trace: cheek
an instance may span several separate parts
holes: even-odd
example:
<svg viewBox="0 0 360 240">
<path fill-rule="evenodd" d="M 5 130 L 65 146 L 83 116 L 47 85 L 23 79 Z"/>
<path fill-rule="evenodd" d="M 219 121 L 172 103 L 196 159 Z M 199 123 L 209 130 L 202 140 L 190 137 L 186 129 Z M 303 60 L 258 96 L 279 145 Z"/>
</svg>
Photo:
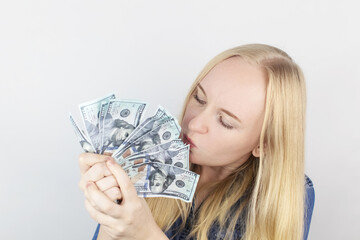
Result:
<svg viewBox="0 0 360 240">
<path fill-rule="evenodd" d="M 236 161 L 240 159 L 247 158 L 253 147 L 253 143 L 248 141 L 247 136 L 240 135 L 238 136 L 229 136 L 226 132 L 221 134 L 218 132 L 215 136 L 211 136 L 206 139 L 207 143 L 209 157 L 213 155 L 216 159 L 220 159 L 225 162 L 231 162 Z"/>
<path fill-rule="evenodd" d="M 251 153 L 258 144 L 259 140 L 259 136 L 258 136 L 256 131 L 249 131 L 240 138 L 235 141 L 238 144 L 236 145 L 232 144 L 232 152 L 234 155 L 235 156 L 240 156 L 240 158 L 246 158 L 250 157 Z"/>
</svg>

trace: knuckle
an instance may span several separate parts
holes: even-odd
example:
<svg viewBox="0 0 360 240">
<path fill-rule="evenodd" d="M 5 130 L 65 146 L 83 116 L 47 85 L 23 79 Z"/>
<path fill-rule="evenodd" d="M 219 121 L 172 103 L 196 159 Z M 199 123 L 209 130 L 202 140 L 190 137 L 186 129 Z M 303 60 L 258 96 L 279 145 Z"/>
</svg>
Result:
<svg viewBox="0 0 360 240">
<path fill-rule="evenodd" d="M 130 226 L 133 224 L 134 220 L 135 219 L 131 216 L 129 216 L 125 218 L 124 221 L 125 224 L 123 225 Z"/>
<path fill-rule="evenodd" d="M 104 176 L 104 169 L 101 163 L 96 163 L 98 164 L 95 164 L 88 169 L 87 172 L 84 173 L 83 177 L 85 177 L 90 180 L 95 181 L 97 182 L 102 180 Z"/>
<path fill-rule="evenodd" d="M 84 162 L 86 161 L 87 154 L 85 153 L 81 153 L 79 156 L 79 162 L 81 165 L 85 163 Z"/>
<path fill-rule="evenodd" d="M 118 239 L 119 238 L 123 237 L 126 230 L 126 227 L 120 224 L 116 227 L 116 233 L 115 235 Z"/>
</svg>

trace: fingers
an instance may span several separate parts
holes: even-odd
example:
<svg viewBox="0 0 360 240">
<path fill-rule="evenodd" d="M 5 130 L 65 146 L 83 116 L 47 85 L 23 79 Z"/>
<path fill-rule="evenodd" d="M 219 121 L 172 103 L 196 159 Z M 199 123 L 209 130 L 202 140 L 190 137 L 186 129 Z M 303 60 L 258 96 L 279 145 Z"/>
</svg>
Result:
<svg viewBox="0 0 360 240">
<path fill-rule="evenodd" d="M 103 225 L 111 225 L 114 220 L 113 218 L 97 210 L 93 204 L 87 199 L 85 199 L 85 207 L 86 209 L 89 213 L 91 217 L 92 218 L 99 223 Z"/>
<path fill-rule="evenodd" d="M 103 214 L 108 215 L 115 218 L 119 217 L 121 212 L 120 210 L 120 206 L 108 198 L 103 192 L 99 191 L 95 184 L 93 182 L 89 182 L 86 186 L 85 195 L 91 206 L 95 209 Z"/>
<path fill-rule="evenodd" d="M 109 170 L 106 164 L 102 162 L 94 164 L 88 171 L 86 171 L 83 175 L 79 183 L 79 187 L 83 190 L 84 190 L 86 185 L 88 181 L 96 182 L 104 178 L 104 177 L 111 176 L 112 174 Z"/>
<path fill-rule="evenodd" d="M 112 201 L 114 201 L 122 199 L 121 192 L 118 184 L 114 176 L 112 174 L 111 176 L 105 177 L 96 182 L 96 185 L 100 191 L 104 192 L 105 195 L 109 197 Z"/>
<path fill-rule="evenodd" d="M 112 200 L 112 202 L 116 202 L 117 203 L 118 199 L 121 203 L 122 197 L 121 192 L 119 188 L 120 187 L 113 187 L 107 190 L 103 191 L 106 196 Z"/>
<path fill-rule="evenodd" d="M 105 162 L 110 159 L 112 159 L 110 156 L 102 155 L 91 153 L 81 153 L 79 157 L 79 165 L 81 174 L 83 174 L 88 171 L 88 169 L 97 163 Z"/>
<path fill-rule="evenodd" d="M 113 159 L 111 159 L 106 162 L 108 168 L 115 178 L 117 182 L 117 183 L 120 187 L 121 193 L 123 198 L 122 204 L 124 204 L 127 202 L 131 202 L 135 201 L 138 197 L 137 198 L 137 193 L 133 184 L 128 176 L 124 170 L 118 164 L 117 165 Z"/>
<path fill-rule="evenodd" d="M 96 180 L 96 184 L 99 189 L 100 190 L 104 192 L 105 191 L 113 187 L 118 187 L 117 181 L 113 175 L 109 175 L 111 176 L 107 176 L 97 181 Z M 109 171 L 108 169 L 109 173 L 112 173 Z"/>
</svg>

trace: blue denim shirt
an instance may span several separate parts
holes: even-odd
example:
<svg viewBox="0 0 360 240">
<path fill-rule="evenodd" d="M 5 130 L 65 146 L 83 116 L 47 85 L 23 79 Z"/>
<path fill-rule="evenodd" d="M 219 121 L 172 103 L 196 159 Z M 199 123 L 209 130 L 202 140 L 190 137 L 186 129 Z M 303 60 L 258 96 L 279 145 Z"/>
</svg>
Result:
<svg viewBox="0 0 360 240">
<path fill-rule="evenodd" d="M 304 234 L 303 239 L 307 240 L 315 201 L 315 194 L 312 182 L 309 177 L 305 176 L 305 186 L 306 192 L 305 205 L 304 228 Z M 194 213 L 192 208 L 190 214 L 185 225 L 185 228 L 180 232 L 176 229 L 180 226 L 182 222 L 181 218 L 177 219 L 177 220 L 169 230 L 165 233 L 168 238 L 174 240 L 185 240 L 189 234 L 191 230 Z M 232 239 L 240 239 L 245 231 L 245 225 L 244 216 L 240 216 L 235 227 Z M 219 236 L 222 240 L 226 233 L 225 231 L 220 231 L 219 225 L 215 222 L 210 229 L 208 236 L 208 240 L 216 240 Z M 96 230 L 94 235 L 93 240 L 96 240 L 99 232 L 100 225 L 99 223 Z M 240 201 L 232 207 L 236 208 Z M 190 240 L 194 240 L 194 238 L 190 238 Z"/>
</svg>

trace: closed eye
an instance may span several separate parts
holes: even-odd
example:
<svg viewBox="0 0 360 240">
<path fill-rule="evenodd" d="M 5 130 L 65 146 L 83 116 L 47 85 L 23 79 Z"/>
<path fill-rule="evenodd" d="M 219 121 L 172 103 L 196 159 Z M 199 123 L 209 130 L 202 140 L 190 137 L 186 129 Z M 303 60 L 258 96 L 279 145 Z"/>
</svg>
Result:
<svg viewBox="0 0 360 240">
<path fill-rule="evenodd" d="M 200 104 L 202 105 L 206 104 L 206 101 L 200 99 L 197 93 L 197 91 L 196 91 L 193 96 L 196 101 Z"/>
<path fill-rule="evenodd" d="M 231 125 L 225 122 L 224 121 L 222 116 L 220 114 L 219 116 L 219 120 L 220 124 L 226 128 L 227 129 L 232 129 L 235 128 Z"/>
</svg>

